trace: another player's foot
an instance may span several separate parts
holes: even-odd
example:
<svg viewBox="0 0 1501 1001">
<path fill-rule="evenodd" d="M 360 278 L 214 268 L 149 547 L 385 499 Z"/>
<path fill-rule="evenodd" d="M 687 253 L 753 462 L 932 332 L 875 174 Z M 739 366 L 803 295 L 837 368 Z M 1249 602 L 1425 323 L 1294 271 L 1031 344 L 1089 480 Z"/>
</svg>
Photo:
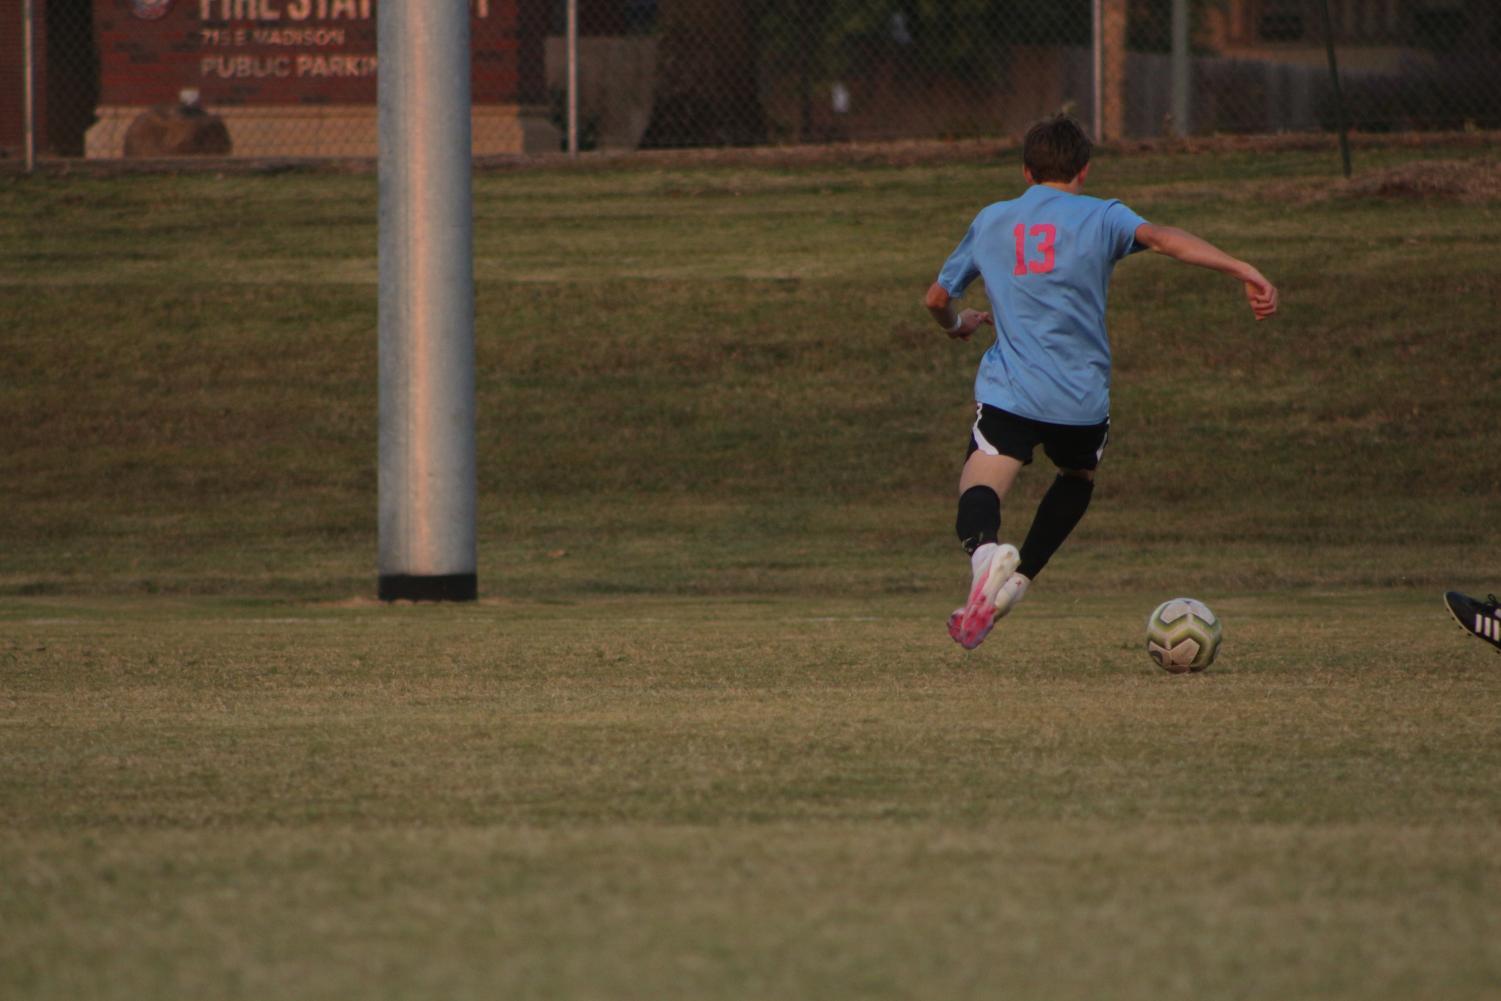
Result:
<svg viewBox="0 0 1501 1001">
<path fill-rule="evenodd" d="M 1007 579 L 1012 576 L 1019 561 L 1019 554 L 1014 546 L 989 543 L 977 549 L 972 559 L 973 580 L 967 604 L 950 615 L 948 626 L 951 637 L 966 649 L 975 649 L 990 632 L 998 615 L 996 601 Z"/>
<path fill-rule="evenodd" d="M 1485 641 L 1501 652 L 1501 608 L 1495 595 L 1489 595 L 1487 601 L 1483 602 L 1459 592 L 1451 591 L 1443 595 L 1446 607 L 1457 623 L 1472 635 Z"/>
</svg>

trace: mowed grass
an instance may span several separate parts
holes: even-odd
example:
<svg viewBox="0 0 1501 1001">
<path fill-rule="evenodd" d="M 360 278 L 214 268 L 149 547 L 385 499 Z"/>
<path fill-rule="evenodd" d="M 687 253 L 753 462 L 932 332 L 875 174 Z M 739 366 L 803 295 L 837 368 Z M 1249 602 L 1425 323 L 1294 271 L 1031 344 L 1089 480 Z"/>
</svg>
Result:
<svg viewBox="0 0 1501 1001">
<path fill-rule="evenodd" d="M 902 167 L 663 167 L 610 172 L 557 169 L 482 175 L 476 184 L 481 589 L 497 597 L 637 593 L 825 593 L 853 573 L 880 592 L 923 590 L 950 583 L 952 495 L 970 417 L 973 370 L 984 345 L 950 343 L 920 309 L 920 296 L 980 204 L 1019 191 L 1016 164 L 954 161 Z M 7 516 L 0 524 L 0 592 L 357 595 L 374 588 L 376 453 L 376 243 L 373 177 L 290 175 L 9 179 L 0 188 L 0 466 Z M 1495 500 L 1501 492 L 1501 354 L 1495 350 L 1501 210 L 1493 200 L 1362 198 L 1331 177 L 1327 154 L 1100 156 L 1092 190 L 1123 197 L 1151 219 L 1185 226 L 1256 262 L 1283 287 L 1285 314 L 1256 325 L 1229 281 L 1144 254 L 1117 268 L 1110 316 L 1117 358 L 1112 441 L 1094 507 L 1063 560 L 1082 561 L 1098 586 L 1332 586 L 1485 584 L 1501 566 Z M 1494 166 L 1470 148 L 1363 151 L 1362 168 L 1375 174 L 1419 157 Z M 1007 518 L 1019 537 L 1048 475 L 1034 469 Z"/>
<path fill-rule="evenodd" d="M 0 865 L 0 989 L 9 997 L 1143 998 L 1489 998 L 1501 977 L 1501 679 L 1494 656 L 1439 618 L 1434 602 L 1398 592 L 1351 597 L 1225 598 L 1229 635 L 1221 661 L 1203 676 L 1169 677 L 1141 649 L 1141 594 L 1081 602 L 1036 602 L 973 656 L 943 637 L 941 597 L 863 601 L 604 599 L 548 604 L 490 601 L 466 609 L 143 599 L 22 599 L 4 613 Z"/>
<path fill-rule="evenodd" d="M 537 168 L 476 178 L 482 601 L 469 607 L 378 606 L 375 591 L 375 181 L 313 174 L 0 179 L 0 905 L 0 997 L 121 998 L 1491 998 L 1501 987 L 1501 660 L 1446 619 L 1437 593 L 1501 584 L 1500 203 L 1481 197 L 1381 197 L 1334 180 L 1327 153 L 1101 155 L 1091 187 L 1256 261 L 1284 290 L 1284 315 L 1256 325 L 1225 280 L 1143 256 L 1120 265 L 1113 284 L 1114 428 L 1092 510 L 1022 608 L 974 655 L 955 649 L 942 628 L 968 576 L 950 529 L 979 345 L 950 344 L 920 310 L 920 295 L 980 204 L 1018 191 L 1015 163 L 763 166 L 658 163 L 612 171 Z M 1203 676 L 1168 677 L 1142 651 L 1146 612 L 1176 592 L 1205 598 L 1228 622 L 1222 660 Z M 1448 171 L 1496 171 L 1484 146 L 1362 148 L 1366 176 L 1438 159 Z M 1005 534 L 1019 539 L 1049 474 L 1034 466 L 1007 507 Z"/>
</svg>

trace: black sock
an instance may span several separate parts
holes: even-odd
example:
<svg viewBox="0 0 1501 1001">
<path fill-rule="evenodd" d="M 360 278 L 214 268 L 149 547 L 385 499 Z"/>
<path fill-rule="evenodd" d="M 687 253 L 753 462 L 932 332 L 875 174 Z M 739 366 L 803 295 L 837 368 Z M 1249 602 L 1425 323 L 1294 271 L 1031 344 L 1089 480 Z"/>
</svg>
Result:
<svg viewBox="0 0 1501 1001">
<path fill-rule="evenodd" d="M 1094 487 L 1093 481 L 1077 477 L 1059 475 L 1040 502 L 1031 527 L 1020 551 L 1020 562 L 1016 571 L 1032 579 L 1037 576 L 1078 523 L 1088 507 Z"/>
<path fill-rule="evenodd" d="M 980 545 L 997 542 L 1001 519 L 1000 500 L 995 491 L 987 486 L 974 486 L 965 491 L 959 499 L 956 523 L 956 532 L 965 551 L 972 555 Z"/>
</svg>

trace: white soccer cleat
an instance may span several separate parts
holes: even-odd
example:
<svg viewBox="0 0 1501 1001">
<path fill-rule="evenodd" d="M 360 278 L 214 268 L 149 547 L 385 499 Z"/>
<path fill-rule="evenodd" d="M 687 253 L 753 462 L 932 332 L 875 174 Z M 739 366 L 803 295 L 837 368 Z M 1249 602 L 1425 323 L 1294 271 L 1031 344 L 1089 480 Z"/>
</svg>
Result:
<svg viewBox="0 0 1501 1001">
<path fill-rule="evenodd" d="M 974 649 L 982 642 L 992 628 L 998 615 L 997 599 L 1001 597 L 1019 562 L 1019 554 L 1014 546 L 988 543 L 976 550 L 972 560 L 973 580 L 967 604 L 953 613 L 949 618 L 948 629 L 952 638 L 966 649 Z M 1004 598 L 1008 609 L 1016 600 L 1014 595 L 1008 594 Z"/>
</svg>

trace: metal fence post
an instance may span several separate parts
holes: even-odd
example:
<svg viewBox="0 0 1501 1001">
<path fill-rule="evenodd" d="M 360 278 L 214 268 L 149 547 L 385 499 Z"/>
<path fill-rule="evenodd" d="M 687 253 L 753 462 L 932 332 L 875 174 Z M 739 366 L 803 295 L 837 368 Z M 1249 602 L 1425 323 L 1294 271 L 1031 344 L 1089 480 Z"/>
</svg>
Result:
<svg viewBox="0 0 1501 1001">
<path fill-rule="evenodd" d="M 567 150 L 570 157 L 576 157 L 579 151 L 578 98 L 578 0 L 567 0 L 567 87 L 568 93 Z"/>
<path fill-rule="evenodd" d="M 23 84 L 22 88 L 24 169 L 29 174 L 35 170 L 35 84 L 34 23 L 33 0 L 23 0 L 22 9 Z"/>
<path fill-rule="evenodd" d="M 1347 117 L 1338 69 L 1334 39 L 1332 19 L 1328 0 L 1323 0 L 1320 4 L 1322 23 L 1325 37 L 1327 60 L 1333 91 L 1336 119 L 1344 177 L 1350 179 L 1352 172 L 1351 155 L 1349 146 Z"/>
<path fill-rule="evenodd" d="M 1095 141 L 1102 141 L 1104 114 L 1104 50 L 1103 27 L 1103 0 L 1092 0 L 1092 32 L 1092 76 L 1093 98 L 1092 133 Z"/>
<path fill-rule="evenodd" d="M 379 247 L 379 596 L 384 600 L 473 600 L 477 594 L 474 312 L 471 161 L 472 155 L 469 6 L 465 0 L 382 0 L 378 7 Z"/>
<path fill-rule="evenodd" d="M 1172 13 L 1172 71 L 1171 75 L 1173 128 L 1176 135 L 1185 137 L 1191 131 L 1189 98 L 1191 65 L 1189 56 L 1190 40 L 1189 0 L 1173 0 Z"/>
</svg>

